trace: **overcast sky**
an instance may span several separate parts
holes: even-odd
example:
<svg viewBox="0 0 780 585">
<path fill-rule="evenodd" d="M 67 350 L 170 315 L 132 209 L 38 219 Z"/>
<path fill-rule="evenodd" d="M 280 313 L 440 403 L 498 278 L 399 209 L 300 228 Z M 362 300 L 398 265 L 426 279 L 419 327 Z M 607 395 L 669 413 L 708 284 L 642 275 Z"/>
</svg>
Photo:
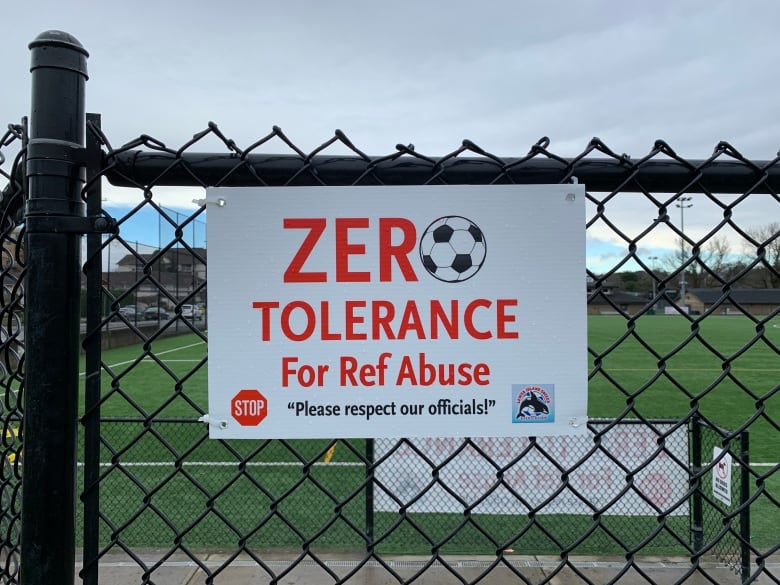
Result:
<svg viewBox="0 0 780 585">
<path fill-rule="evenodd" d="M 780 148 L 779 77 L 778 73 L 780 4 L 777 0 L 704 0 L 480 1 L 247 1 L 184 1 L 30 0 L 0 4 L 2 75 L 0 113 L 4 124 L 16 122 L 29 111 L 29 42 L 46 29 L 71 32 L 90 53 L 87 111 L 101 113 L 104 130 L 115 147 L 146 133 L 176 148 L 213 121 L 240 146 L 247 146 L 277 125 L 304 151 L 312 150 L 340 129 L 363 151 L 375 156 L 394 152 L 396 143 L 413 143 L 419 153 L 435 156 L 451 152 L 466 138 L 501 156 L 522 156 L 541 136 L 549 136 L 553 153 L 574 157 L 597 135 L 615 151 L 637 158 L 646 154 L 660 137 L 686 158 L 707 158 L 720 140 L 727 140 L 749 158 L 773 159 Z M 629 232 L 640 232 L 656 215 L 637 197 L 625 197 L 612 211 Z M 777 202 L 757 197 L 738 209 L 736 220 L 748 227 L 780 218 Z M 720 214 L 717 207 L 697 198 L 685 217 L 686 232 L 703 237 Z M 626 253 L 607 228 L 596 226 L 589 232 L 591 257 Z M 659 230 L 641 242 L 649 256 L 670 251 L 674 236 Z M 163 202 L 178 209 L 192 207 L 192 192 L 159 191 Z M 109 201 L 118 204 L 137 195 L 108 190 Z M 281 142 L 276 151 L 289 152 Z"/>
</svg>

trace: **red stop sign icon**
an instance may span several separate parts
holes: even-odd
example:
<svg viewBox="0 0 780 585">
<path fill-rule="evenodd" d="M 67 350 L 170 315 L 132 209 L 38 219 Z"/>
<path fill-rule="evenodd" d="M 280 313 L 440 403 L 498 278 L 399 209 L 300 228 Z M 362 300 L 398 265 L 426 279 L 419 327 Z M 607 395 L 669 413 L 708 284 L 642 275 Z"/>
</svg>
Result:
<svg viewBox="0 0 780 585">
<path fill-rule="evenodd" d="M 242 389 L 231 399 L 231 416 L 242 426 L 256 426 L 264 420 L 268 412 L 266 398 L 256 389 Z"/>
</svg>

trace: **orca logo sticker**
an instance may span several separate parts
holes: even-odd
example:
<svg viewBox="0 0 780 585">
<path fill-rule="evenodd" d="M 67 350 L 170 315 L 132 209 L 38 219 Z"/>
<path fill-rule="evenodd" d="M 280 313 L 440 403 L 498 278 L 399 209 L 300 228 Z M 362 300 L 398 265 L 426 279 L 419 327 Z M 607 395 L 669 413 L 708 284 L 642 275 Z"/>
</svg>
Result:
<svg viewBox="0 0 780 585">
<path fill-rule="evenodd" d="M 512 386 L 512 423 L 543 423 L 554 422 L 555 418 L 554 389 L 554 384 L 539 384 L 535 385 L 516 384 Z"/>
</svg>

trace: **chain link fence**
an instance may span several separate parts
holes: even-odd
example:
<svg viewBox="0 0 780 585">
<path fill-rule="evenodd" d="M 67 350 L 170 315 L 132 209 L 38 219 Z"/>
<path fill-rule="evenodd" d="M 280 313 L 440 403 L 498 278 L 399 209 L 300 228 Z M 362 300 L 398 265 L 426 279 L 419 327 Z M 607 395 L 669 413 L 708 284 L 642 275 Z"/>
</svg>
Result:
<svg viewBox="0 0 780 585">
<path fill-rule="evenodd" d="M 564 159 L 552 153 L 543 139 L 522 159 L 503 160 L 468 142 L 440 159 L 424 156 L 404 145 L 386 157 L 367 157 L 340 132 L 312 153 L 302 153 L 279 128 L 244 150 L 211 125 L 180 148 L 170 148 L 147 136 L 114 150 L 94 122 L 89 129 L 103 152 L 101 174 L 113 184 L 138 191 L 138 205 L 117 220 L 119 233 L 101 239 L 101 249 L 122 238 L 122 226 L 143 209 L 152 208 L 178 234 L 154 257 L 143 260 L 135 285 L 153 280 L 164 298 L 183 303 L 176 290 L 155 279 L 155 261 L 179 246 L 206 264 L 206 255 L 186 242 L 187 224 L 205 217 L 203 206 L 179 223 L 155 201 L 154 191 L 170 185 L 335 185 L 499 183 L 525 182 L 530 168 L 539 182 L 582 181 L 589 187 L 588 231 L 607 224 L 625 248 L 607 271 L 590 273 L 589 308 L 592 312 L 590 389 L 593 411 L 614 417 L 591 425 L 591 436 L 579 445 L 542 438 L 526 441 L 490 440 L 305 441 L 213 442 L 195 421 L 206 412 L 202 377 L 206 366 L 205 347 L 181 371 L 165 358 L 162 333 L 187 320 L 175 313 L 148 334 L 139 333 L 136 353 L 119 369 L 104 361 L 100 405 L 101 470 L 94 483 L 85 485 L 85 498 L 101 494 L 96 509 L 101 530 L 99 545 L 85 555 L 94 562 L 113 550 L 155 546 L 168 551 L 159 560 L 181 551 L 197 562 L 199 548 L 219 546 L 262 563 L 262 551 L 271 546 L 291 551 L 298 560 L 323 564 L 335 548 L 380 565 L 389 554 L 422 554 L 439 563 L 454 554 L 488 555 L 504 567 L 509 551 L 560 555 L 563 568 L 578 554 L 618 554 L 630 569 L 644 553 L 688 556 L 700 572 L 706 559 L 720 559 L 744 578 L 767 573 L 762 563 L 778 547 L 773 531 L 749 539 L 744 531 L 745 512 L 777 514 L 776 465 L 768 449 L 754 466 L 732 448 L 736 468 L 750 481 L 748 494 L 735 493 L 731 508 L 719 507 L 711 494 L 712 444 L 730 449 L 733 439 L 749 429 L 776 443 L 776 383 L 758 367 L 777 365 L 777 301 L 764 305 L 744 303 L 739 292 L 779 271 L 771 250 L 778 234 L 757 240 L 732 219 L 749 194 L 777 204 L 772 163 L 746 162 L 730 145 L 720 144 L 710 160 L 693 163 L 680 159 L 662 142 L 640 161 L 619 156 L 595 139 L 578 158 Z M 704 238 L 694 240 L 673 223 L 668 211 L 685 192 L 720 206 L 723 215 Z M 671 229 L 686 243 L 679 265 L 657 270 L 641 254 L 642 240 L 655 229 Z M 739 230 L 754 254 L 717 271 L 704 248 L 721 230 Z M 609 212 L 622 197 L 641 198 L 650 212 L 639 235 L 622 231 Z M 715 280 L 720 292 L 710 306 L 694 309 L 695 286 L 684 299 L 675 284 L 699 269 Z M 653 295 L 620 297 L 611 284 L 631 262 L 655 285 Z M 132 378 L 140 368 L 157 370 L 170 382 L 153 400 L 139 393 Z M 694 419 L 709 432 L 700 469 L 692 465 L 690 435 Z M 720 162 L 740 176 L 742 194 L 721 196 Z M 732 329 L 747 324 L 737 347 L 721 346 L 723 334 L 710 323 Z M 587 178 L 596 157 L 618 174 L 608 186 L 606 177 Z M 676 166 L 665 184 L 652 163 L 671 157 Z M 224 143 L 225 153 L 204 155 L 197 150 L 201 141 Z M 730 395 L 744 407 L 725 414 L 714 405 Z M 690 371 L 703 359 L 716 370 L 703 379 Z M 160 417 L 171 411 L 189 421 L 164 423 Z M 104 413 L 135 415 L 135 420 L 107 420 Z M 639 377 L 625 365 L 651 365 Z M 327 156 L 328 148 L 348 149 L 348 155 Z M 193 328 L 194 342 L 206 342 L 206 334 Z M 653 418 L 671 414 L 679 417 L 663 424 Z M 114 310 L 105 319 L 117 318 L 119 303 L 112 299 Z M 86 426 L 95 406 L 87 403 Z M 702 508 L 701 527 L 693 510 Z M 746 549 L 754 564 L 744 565 Z M 269 577 L 280 575 L 268 566 Z"/>
<path fill-rule="evenodd" d="M 2 189 L 2 214 L 0 218 L 0 238 L 3 242 L 1 254 L 0 279 L 2 286 L 3 302 L 0 311 L 0 382 L 4 398 L 0 404 L 0 416 L 2 420 L 2 437 L 0 479 L 0 576 L 3 582 L 15 582 L 19 574 L 19 554 L 21 511 L 21 470 L 22 394 L 24 375 L 24 338 L 23 331 L 24 309 L 24 260 L 19 212 L 23 199 L 23 185 L 16 172 L 22 159 L 24 131 L 21 125 L 9 125 L 0 139 L 0 173 Z M 6 154 L 12 159 L 6 161 Z"/>
<path fill-rule="evenodd" d="M 778 549 L 778 363 L 780 336 L 778 288 L 780 235 L 771 222 L 761 229 L 740 225 L 740 213 L 758 200 L 770 210 L 780 210 L 778 160 L 751 161 L 723 142 L 707 160 L 687 161 L 661 141 L 639 160 L 620 155 L 595 139 L 575 158 L 562 158 L 542 139 L 523 157 L 503 159 L 468 141 L 447 155 L 431 158 L 403 144 L 386 156 L 368 157 L 340 131 L 312 152 L 303 152 L 278 128 L 243 148 L 211 124 L 184 145 L 170 147 L 147 135 L 115 148 L 101 130 L 98 116 L 88 117 L 86 202 L 89 215 L 102 215 L 112 230 L 86 236 L 83 341 L 84 396 L 81 409 L 78 542 L 83 548 L 83 580 L 98 583 L 101 560 L 119 552 L 143 571 L 143 582 L 154 582 L 170 559 L 184 557 L 198 566 L 198 582 L 210 583 L 239 559 L 253 561 L 276 583 L 302 562 L 318 567 L 328 582 L 348 582 L 367 566 L 398 582 L 410 582 L 432 566 L 444 566 L 460 583 L 480 579 L 500 567 L 520 582 L 533 582 L 512 554 L 555 556 L 551 575 L 566 571 L 589 583 L 580 555 L 619 555 L 613 581 L 630 570 L 641 573 L 642 555 L 661 554 L 688 557 L 693 572 L 712 582 L 711 561 L 734 567 L 735 581 L 778 580 L 766 562 Z M 211 441 L 200 418 L 206 414 L 207 321 L 193 309 L 206 300 L 207 246 L 189 235 L 197 223 L 207 221 L 205 206 L 174 214 L 160 203 L 158 193 L 171 186 L 199 189 L 210 186 L 560 183 L 577 180 L 588 188 L 588 235 L 601 238 L 606 230 L 619 249 L 599 270 L 588 269 L 589 355 L 590 434 L 573 442 L 559 438 L 236 441 Z M 24 152 L 24 128 L 14 126 L 3 136 L 2 153 L 18 150 L 14 163 L 0 157 L 3 180 L 3 369 L 2 582 L 18 583 L 21 392 L 23 384 L 24 263 L 21 206 L 23 189 L 16 172 Z M 676 225 L 670 213 L 688 197 L 719 214 L 700 237 Z M 166 230 L 166 240 L 143 252 L 129 233 L 131 223 L 148 212 Z M 645 243 L 660 231 L 680 238 L 681 254 L 661 267 L 644 255 Z M 112 218 L 102 207 L 104 185 L 129 192 L 132 205 Z M 725 504 L 713 490 L 713 480 L 726 456 L 731 457 L 731 504 Z M 426 561 L 409 575 L 389 559 L 392 554 L 421 554 Z M 719 236 L 739 240 L 740 253 L 714 254 L 712 246 Z M 476 555 L 485 562 L 475 578 L 453 556 Z M 141 298 L 153 299 L 158 314 L 136 318 Z M 103 263 L 109 252 L 132 268 L 120 274 Z M 354 561 L 338 570 L 328 561 L 336 552 Z M 640 220 L 624 228 L 623 201 Z M 216 548 L 226 553 L 218 566 L 204 560 Z M 741 438 L 749 431 L 753 442 L 749 458 Z M 695 276 L 701 286 L 677 288 Z"/>
<path fill-rule="evenodd" d="M 750 550 L 745 544 L 751 540 L 749 499 L 752 491 L 749 471 L 749 433 L 745 432 L 724 443 L 724 438 L 730 435 L 725 429 L 713 428 L 695 419 L 692 427 L 694 450 L 694 464 L 702 475 L 700 493 L 693 503 L 694 541 L 699 550 L 707 543 L 714 553 L 736 572 L 744 576 L 750 564 Z"/>
<path fill-rule="evenodd" d="M 559 552 L 556 542 L 577 541 L 583 520 L 598 512 L 616 527 L 613 536 L 597 535 L 578 545 L 580 553 L 618 553 L 639 545 L 656 522 L 650 518 L 664 514 L 670 530 L 684 536 L 689 530 L 688 428 L 669 421 L 654 421 L 633 430 L 611 421 L 590 422 L 592 434 L 586 437 L 504 438 L 458 440 L 448 438 L 317 441 L 268 441 L 260 448 L 250 442 L 208 440 L 207 428 L 192 419 L 142 419 L 104 418 L 101 425 L 105 453 L 101 460 L 103 540 L 130 547 L 163 546 L 178 537 L 188 548 L 231 547 L 239 540 L 252 547 L 297 547 L 303 534 L 306 546 L 421 554 L 429 553 L 433 542 L 442 542 L 443 552 L 491 553 L 511 547 L 547 554 Z M 516 537 L 517 517 L 548 516 L 551 522 L 540 522 L 533 536 Z M 645 547 L 645 552 L 674 550 L 678 544 L 668 535 Z M 453 529 L 465 516 L 471 516 L 476 531 L 453 539 Z M 394 526 L 399 515 L 411 519 L 422 532 L 416 534 Z M 348 504 L 334 519 L 332 507 Z M 272 505 L 283 518 L 265 514 Z M 248 511 L 247 501 L 266 503 Z M 155 505 L 144 501 L 153 492 Z M 325 533 L 318 530 L 336 520 Z M 561 469 L 573 470 L 564 479 Z"/>
</svg>

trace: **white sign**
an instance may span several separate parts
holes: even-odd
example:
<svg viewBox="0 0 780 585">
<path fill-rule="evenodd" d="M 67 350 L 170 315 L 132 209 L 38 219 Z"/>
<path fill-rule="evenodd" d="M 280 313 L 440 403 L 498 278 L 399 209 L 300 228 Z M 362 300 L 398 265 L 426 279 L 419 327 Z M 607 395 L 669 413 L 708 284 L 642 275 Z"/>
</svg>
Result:
<svg viewBox="0 0 780 585">
<path fill-rule="evenodd" d="M 546 186 L 471 186 L 220 188 L 207 190 L 208 227 L 209 411 L 212 438 L 312 438 L 414 436 L 502 436 L 585 433 L 587 397 L 587 356 L 585 266 L 585 198 L 583 185 Z"/>
<path fill-rule="evenodd" d="M 713 451 L 713 460 L 714 464 L 712 472 L 712 489 L 714 497 L 727 505 L 731 506 L 732 462 L 732 457 L 730 453 L 714 446 Z"/>
<path fill-rule="evenodd" d="M 636 424 L 620 424 L 606 431 L 600 438 L 599 449 L 595 450 L 592 435 L 539 437 L 532 447 L 528 438 L 475 438 L 465 447 L 462 439 L 444 438 L 421 438 L 407 439 L 398 445 L 399 438 L 375 440 L 376 479 L 375 510 L 396 513 L 402 508 L 410 512 L 463 514 L 467 508 L 471 513 L 524 515 L 533 510 L 541 514 L 593 514 L 595 508 L 607 515 L 687 515 L 689 511 L 686 495 L 689 488 L 688 471 L 681 463 L 688 460 L 688 433 L 686 428 L 656 423 L 652 427 Z M 664 433 L 664 450 L 658 451 L 658 433 Z M 627 470 L 638 470 L 631 478 L 627 478 Z M 566 486 L 563 480 L 561 466 L 566 471 Z"/>
</svg>

